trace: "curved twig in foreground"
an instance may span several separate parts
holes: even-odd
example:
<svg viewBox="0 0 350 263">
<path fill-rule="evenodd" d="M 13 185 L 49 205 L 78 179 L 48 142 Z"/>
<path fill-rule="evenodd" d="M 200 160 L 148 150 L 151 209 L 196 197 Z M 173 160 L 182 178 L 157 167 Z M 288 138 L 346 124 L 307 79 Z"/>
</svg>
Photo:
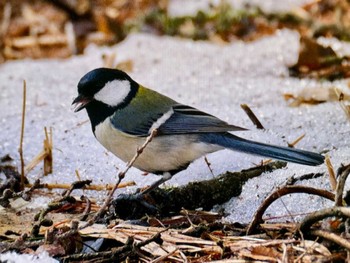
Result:
<svg viewBox="0 0 350 263">
<path fill-rule="evenodd" d="M 289 194 L 296 193 L 303 193 L 317 195 L 328 199 L 334 201 L 335 196 L 334 195 L 334 194 L 328 191 L 304 186 L 296 186 L 292 185 L 294 186 L 286 186 L 277 190 L 267 197 L 261 205 L 256 212 L 252 221 L 248 227 L 247 231 L 247 235 L 249 235 L 253 233 L 256 229 L 258 225 L 259 224 L 263 222 L 262 217 L 265 212 L 267 209 L 271 204 L 282 196 Z"/>
</svg>

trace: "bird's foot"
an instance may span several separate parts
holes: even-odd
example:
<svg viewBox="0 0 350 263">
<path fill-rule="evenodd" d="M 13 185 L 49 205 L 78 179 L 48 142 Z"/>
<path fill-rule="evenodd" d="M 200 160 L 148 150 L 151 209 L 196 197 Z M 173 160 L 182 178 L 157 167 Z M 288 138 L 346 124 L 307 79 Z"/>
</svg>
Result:
<svg viewBox="0 0 350 263">
<path fill-rule="evenodd" d="M 132 194 L 120 194 L 112 203 L 112 209 L 114 210 L 114 214 L 118 217 L 124 219 L 133 219 L 142 217 L 147 214 L 149 215 L 153 215 L 157 214 L 158 210 L 156 206 L 150 203 L 153 200 L 147 200 L 149 196 L 144 194 L 139 188 L 136 193 Z"/>
</svg>

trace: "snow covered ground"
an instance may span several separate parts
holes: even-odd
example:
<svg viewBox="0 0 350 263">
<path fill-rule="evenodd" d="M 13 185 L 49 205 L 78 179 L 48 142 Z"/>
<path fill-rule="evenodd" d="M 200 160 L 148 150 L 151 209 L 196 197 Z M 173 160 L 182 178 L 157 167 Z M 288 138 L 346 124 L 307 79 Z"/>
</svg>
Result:
<svg viewBox="0 0 350 263">
<path fill-rule="evenodd" d="M 286 0 L 282 1 L 278 0 L 268 0 L 263 1 L 259 0 L 225 0 L 224 2 L 229 4 L 235 8 L 239 9 L 243 9 L 246 5 L 253 6 L 259 6 L 263 11 L 270 12 L 283 12 L 292 10 L 306 4 L 315 1 L 313 0 Z M 175 16 L 194 15 L 197 11 L 202 10 L 206 11 L 212 6 L 216 6 L 222 3 L 222 0 L 186 0 L 185 6 L 183 0 L 170 0 L 169 3 L 168 11 L 170 15 Z"/>
<path fill-rule="evenodd" d="M 87 71 L 103 65 L 102 55 L 116 52 L 116 63 L 128 60 L 133 62 L 132 78 L 144 85 L 185 103 L 217 116 L 230 123 L 251 129 L 237 134 L 243 137 L 284 146 L 306 132 L 305 137 L 296 147 L 317 152 L 327 150 L 336 169 L 342 163 L 350 163 L 350 123 L 337 102 L 329 102 L 312 106 L 289 107 L 283 97 L 283 93 L 296 93 L 306 87 L 316 88 L 337 86 L 349 94 L 347 80 L 331 83 L 296 79 L 288 77 L 287 66 L 297 62 L 299 43 L 299 35 L 295 32 L 283 29 L 274 35 L 251 43 L 238 42 L 223 46 L 209 43 L 139 34 L 131 35 L 123 42 L 113 47 L 107 48 L 89 47 L 84 55 L 64 60 L 29 60 L 8 62 L 0 66 L 0 121 L 1 125 L 0 140 L 0 156 L 9 153 L 19 166 L 19 156 L 17 151 L 20 135 L 23 79 L 27 81 L 27 111 L 24 144 L 25 161 L 29 162 L 41 149 L 44 136 L 43 126 L 53 127 L 54 151 L 54 173 L 44 178 L 44 182 L 57 183 L 68 183 L 76 180 L 75 169 L 79 171 L 83 179 L 92 179 L 94 184 L 114 183 L 119 169 L 123 169 L 125 164 L 102 147 L 94 137 L 85 111 L 74 113 L 70 104 L 77 93 L 76 86 L 79 80 Z M 272 191 L 292 176 L 300 176 L 308 173 L 325 172 L 325 176 L 304 183 L 321 188 L 330 189 L 326 166 L 310 167 L 289 163 L 287 168 L 249 180 L 245 185 L 242 195 L 233 199 L 223 206 L 229 215 L 226 219 L 231 221 L 248 222 L 263 199 Z M 207 156 L 215 175 L 228 171 L 239 171 L 261 161 L 260 157 L 225 150 Z M 182 185 L 191 181 L 208 179 L 212 176 L 203 159 L 199 159 L 186 170 L 174 176 L 167 185 Z M 323 199 L 297 195 L 283 198 L 285 204 L 292 213 L 306 212 L 328 205 Z M 131 168 L 124 181 L 134 180 L 138 187 L 145 186 L 158 178 L 153 175 L 143 176 L 141 171 Z M 263 131 L 257 130 L 240 107 L 242 103 L 249 104 L 267 130 Z M 281 201 L 276 203 L 268 213 L 280 215 L 289 214 Z M 32 180 L 42 173 L 40 166 L 28 175 Z M 104 193 L 98 195 L 103 197 Z"/>
</svg>

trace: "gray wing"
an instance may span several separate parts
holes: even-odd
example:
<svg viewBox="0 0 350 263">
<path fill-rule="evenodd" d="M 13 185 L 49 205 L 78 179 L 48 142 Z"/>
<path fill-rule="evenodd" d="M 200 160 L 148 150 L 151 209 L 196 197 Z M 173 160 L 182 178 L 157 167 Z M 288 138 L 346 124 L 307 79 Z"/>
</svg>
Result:
<svg viewBox="0 0 350 263">
<path fill-rule="evenodd" d="M 163 111 L 157 111 L 151 108 L 150 110 L 142 112 L 138 111 L 138 109 L 135 110 L 131 109 L 133 107 L 128 107 L 119 111 L 110 118 L 113 127 L 121 131 L 130 135 L 139 136 L 141 137 L 150 135 L 150 130 L 154 122 L 155 122 L 163 115 Z"/>
<path fill-rule="evenodd" d="M 237 126 L 231 125 L 221 120 L 216 117 L 188 106 L 179 104 L 173 106 L 173 110 L 174 112 L 169 119 L 166 120 L 163 124 L 159 126 L 158 130 L 158 134 L 168 135 L 175 134 L 200 133 L 222 132 L 233 131 L 241 131 L 246 129 Z"/>
</svg>

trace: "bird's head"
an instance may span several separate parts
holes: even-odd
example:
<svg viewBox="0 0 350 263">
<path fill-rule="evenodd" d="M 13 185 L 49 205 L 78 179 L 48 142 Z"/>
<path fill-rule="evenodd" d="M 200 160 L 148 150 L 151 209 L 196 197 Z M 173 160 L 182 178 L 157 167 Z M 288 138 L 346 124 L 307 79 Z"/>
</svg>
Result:
<svg viewBox="0 0 350 263">
<path fill-rule="evenodd" d="M 85 108 L 88 108 L 93 102 L 101 104 L 105 107 L 120 107 L 130 99 L 137 90 L 138 84 L 134 81 L 124 72 L 116 69 L 102 68 L 97 68 L 84 75 L 80 80 L 78 84 L 78 96 L 74 100 L 72 104 L 75 105 L 75 113 Z"/>
</svg>

